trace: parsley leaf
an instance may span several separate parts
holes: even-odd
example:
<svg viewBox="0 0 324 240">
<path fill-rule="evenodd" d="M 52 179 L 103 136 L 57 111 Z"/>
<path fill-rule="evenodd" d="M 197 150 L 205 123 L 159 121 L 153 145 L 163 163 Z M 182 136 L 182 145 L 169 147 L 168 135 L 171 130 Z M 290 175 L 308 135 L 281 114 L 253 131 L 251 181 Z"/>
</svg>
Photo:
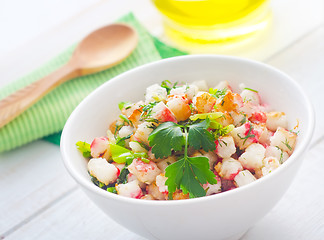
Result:
<svg viewBox="0 0 324 240">
<path fill-rule="evenodd" d="M 91 153 L 90 144 L 85 142 L 79 141 L 76 144 L 76 145 L 78 149 L 83 155 L 84 157 L 89 158 L 91 157 Z"/>
<path fill-rule="evenodd" d="M 149 135 L 148 141 L 149 139 L 149 145 L 153 148 L 151 149 L 154 154 L 156 158 L 161 158 L 166 157 L 171 155 L 171 150 L 177 151 L 181 151 L 185 141 L 181 127 L 183 126 L 177 124 L 173 122 L 165 122 L 161 124 Z"/>
<path fill-rule="evenodd" d="M 215 184 L 218 182 L 217 181 L 213 172 L 211 171 L 210 170 L 209 161 L 207 157 L 200 156 L 198 157 L 189 157 L 188 160 L 190 162 L 193 171 L 197 177 L 197 178 L 201 184 L 204 184 L 208 182 L 211 184 Z"/>
<path fill-rule="evenodd" d="M 216 145 L 214 141 L 213 135 L 208 131 L 207 130 L 209 126 L 210 121 L 211 120 L 207 119 L 201 122 L 190 125 L 189 124 L 188 139 L 189 145 L 193 147 L 194 149 L 198 150 L 202 148 L 205 152 L 211 151 L 216 149 Z"/>
<path fill-rule="evenodd" d="M 166 184 L 168 187 L 169 194 L 169 198 L 172 199 L 172 193 L 176 191 L 176 189 L 180 189 L 180 185 L 184 174 L 185 160 L 184 158 L 181 159 L 168 166 L 165 170 L 165 176 L 167 177 Z"/>
</svg>

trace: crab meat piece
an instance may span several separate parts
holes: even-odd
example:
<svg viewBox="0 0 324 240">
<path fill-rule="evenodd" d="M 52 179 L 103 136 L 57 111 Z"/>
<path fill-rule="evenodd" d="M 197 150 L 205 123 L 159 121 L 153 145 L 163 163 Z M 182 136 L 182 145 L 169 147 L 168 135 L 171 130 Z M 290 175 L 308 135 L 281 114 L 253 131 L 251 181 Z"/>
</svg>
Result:
<svg viewBox="0 0 324 240">
<path fill-rule="evenodd" d="M 233 180 L 236 175 L 241 171 L 244 169 L 239 161 L 232 158 L 225 158 L 227 159 L 223 159 L 223 161 L 218 163 L 215 167 L 215 169 L 221 178 L 228 180 Z"/>
<path fill-rule="evenodd" d="M 140 101 L 134 104 L 126 105 L 125 105 L 123 109 L 121 110 L 122 114 L 126 116 L 132 123 L 135 127 L 136 126 L 139 124 L 140 118 L 142 111 L 142 110 L 144 103 L 143 101 Z"/>
<path fill-rule="evenodd" d="M 173 163 L 176 162 L 176 157 L 172 156 L 169 156 L 169 157 L 162 160 L 156 163 L 159 169 L 160 169 L 163 173 L 167 167 Z"/>
<path fill-rule="evenodd" d="M 270 145 L 273 146 L 278 147 L 284 151 L 285 151 L 290 155 L 291 155 L 293 151 L 296 144 L 297 133 L 290 132 L 283 128 L 279 127 L 278 127 L 277 131 L 274 134 L 270 139 Z"/>
<path fill-rule="evenodd" d="M 229 81 L 222 81 L 218 83 L 214 88 L 215 89 L 221 90 L 226 89 L 232 91 L 232 89 L 228 82 Z"/>
<path fill-rule="evenodd" d="M 100 158 L 102 157 L 108 160 L 111 154 L 110 152 L 109 141 L 107 137 L 95 137 L 90 146 L 91 154 L 92 157 L 95 158 Z"/>
<path fill-rule="evenodd" d="M 144 146 L 143 148 L 140 143 L 135 141 L 130 141 L 129 144 L 129 146 L 133 152 L 143 152 L 147 153 L 148 152 L 146 148 L 145 150 Z"/>
<path fill-rule="evenodd" d="M 249 122 L 246 122 L 245 124 L 239 127 L 234 128 L 230 133 L 233 138 L 235 143 L 240 149 L 244 149 L 246 148 L 253 143 L 257 143 L 259 140 L 261 133 L 259 130 L 255 129 L 254 129 L 253 125 Z"/>
<path fill-rule="evenodd" d="M 232 91 L 228 90 L 223 98 L 221 98 L 217 99 L 217 109 L 219 109 L 223 112 L 227 111 L 228 112 L 236 111 L 243 107 L 243 102 L 242 98 L 239 94 L 231 92 Z"/>
<path fill-rule="evenodd" d="M 261 144 L 257 143 L 254 143 L 247 147 L 244 153 L 239 157 L 239 161 L 245 169 L 253 170 L 261 168 L 263 164 L 262 161 L 264 159 L 265 155 L 265 149 Z"/>
<path fill-rule="evenodd" d="M 133 160 L 133 161 L 128 167 L 129 172 L 135 175 L 139 181 L 149 184 L 153 182 L 155 180 L 156 176 L 160 174 L 162 172 L 161 171 L 154 162 L 150 161 L 149 163 L 145 163 L 141 160 L 138 158 L 137 158 Z"/>
<path fill-rule="evenodd" d="M 143 195 L 142 191 L 137 180 L 135 180 L 130 182 L 129 182 L 125 184 L 120 184 L 116 185 L 116 189 L 118 194 L 119 195 L 132 198 L 140 199 Z"/>
<path fill-rule="evenodd" d="M 216 149 L 215 152 L 219 157 L 224 158 L 228 158 L 232 156 L 236 151 L 236 149 L 233 137 L 231 136 L 221 136 L 215 141 L 216 145 Z"/>
<path fill-rule="evenodd" d="M 221 192 L 221 179 L 217 173 L 215 171 L 215 177 L 216 175 L 215 180 L 216 178 L 217 182 L 216 184 L 211 184 L 209 183 L 203 184 L 203 187 L 206 192 L 206 196 L 207 196 L 219 193 Z"/>
<path fill-rule="evenodd" d="M 246 115 L 240 112 L 239 113 L 237 112 L 231 112 L 230 114 L 233 120 L 233 122 L 234 126 L 238 127 L 244 124 L 245 122 L 246 124 L 247 119 Z"/>
<path fill-rule="evenodd" d="M 167 90 L 159 85 L 158 84 L 154 84 L 150 86 L 146 89 L 145 102 L 146 103 L 148 103 L 156 101 L 164 101 L 166 99 L 167 95 Z"/>
<path fill-rule="evenodd" d="M 197 87 L 199 91 L 208 91 L 208 86 L 206 81 L 204 80 L 200 80 L 192 82 L 192 86 L 193 85 Z"/>
<path fill-rule="evenodd" d="M 130 182 L 136 180 L 138 183 L 140 187 L 141 188 L 145 188 L 146 184 L 142 182 L 140 182 L 134 174 L 130 173 L 128 173 L 126 177 L 127 178 L 127 182 Z"/>
<path fill-rule="evenodd" d="M 153 196 L 155 198 L 153 199 L 160 200 L 167 200 L 167 195 L 159 191 L 159 187 L 157 186 L 155 182 L 154 182 L 151 184 L 147 185 L 146 189 L 147 193 Z"/>
<path fill-rule="evenodd" d="M 88 163 L 88 170 L 91 175 L 97 178 L 97 180 L 107 185 L 116 181 L 120 173 L 120 171 L 117 167 L 112 164 L 108 163 L 106 159 L 102 158 L 92 158 Z"/>
<path fill-rule="evenodd" d="M 170 94 L 171 95 L 186 95 L 189 102 L 192 101 L 193 98 L 198 92 L 199 91 L 197 86 L 192 84 L 187 84 L 189 85 L 183 85 L 185 86 L 178 87 L 171 89 Z"/>
<path fill-rule="evenodd" d="M 266 123 L 267 119 L 267 116 L 265 112 L 259 111 L 255 111 L 255 113 L 254 111 L 249 119 L 252 123 L 260 124 L 263 123 L 263 124 Z"/>
<path fill-rule="evenodd" d="M 249 102 L 253 105 L 260 105 L 261 101 L 260 94 L 259 96 L 258 92 L 253 91 L 246 89 L 245 89 L 240 93 L 242 94 L 240 94 L 244 102 Z"/>
<path fill-rule="evenodd" d="M 173 200 L 176 200 L 189 199 L 189 193 L 185 194 L 180 190 L 176 190 L 172 195 L 173 195 Z"/>
<path fill-rule="evenodd" d="M 264 159 L 263 160 L 263 166 L 261 170 L 262 171 L 262 175 L 264 176 L 270 173 L 274 170 L 280 166 L 280 164 L 279 160 L 275 157 L 268 157 Z"/>
<path fill-rule="evenodd" d="M 259 125 L 253 124 L 254 133 L 258 134 L 259 138 L 258 142 L 266 146 L 270 145 L 270 140 L 269 140 L 273 133 L 274 132 L 270 132 L 265 125 L 266 124 L 257 124 Z"/>
<path fill-rule="evenodd" d="M 193 99 L 193 104 L 198 113 L 208 113 L 212 111 L 214 106 L 216 102 L 216 98 L 214 97 L 210 94 L 206 92 L 198 92 L 196 96 Z"/>
<path fill-rule="evenodd" d="M 216 121 L 220 123 L 222 126 L 226 126 L 230 124 L 233 124 L 234 121 L 231 115 L 232 114 L 230 114 L 226 111 L 224 111 L 222 116 L 216 119 Z"/>
<path fill-rule="evenodd" d="M 146 122 L 142 122 L 144 123 L 139 124 L 133 136 L 134 140 L 144 143 L 145 145 L 149 145 L 149 141 L 148 140 L 149 134 L 153 131 L 152 127 L 152 123 Z"/>
<path fill-rule="evenodd" d="M 133 134 L 134 128 L 130 126 L 124 126 L 119 130 L 118 135 L 119 133 L 119 137 L 123 138 L 128 136 L 132 134 Z"/>
<path fill-rule="evenodd" d="M 152 118 L 157 120 L 161 122 L 165 122 L 169 121 L 174 122 L 176 123 L 177 121 L 176 117 L 174 115 L 171 111 L 163 102 L 159 102 L 159 103 L 155 105 L 152 109 L 152 113 L 151 114 Z"/>
<path fill-rule="evenodd" d="M 166 106 L 169 108 L 174 115 L 177 121 L 183 121 L 187 120 L 190 116 L 191 115 L 191 111 L 190 107 L 188 103 L 188 99 L 183 95 L 172 95 L 168 97 Z"/>
<path fill-rule="evenodd" d="M 167 187 L 165 183 L 167 179 L 167 177 L 165 177 L 164 173 L 161 174 L 159 174 L 156 178 L 156 184 L 160 192 L 164 194 L 168 194 L 168 185 Z"/>
<path fill-rule="evenodd" d="M 266 124 L 267 128 L 272 131 L 276 131 L 278 127 L 283 127 L 281 128 L 287 129 L 288 127 L 288 121 L 286 116 L 284 112 L 270 112 L 265 115 L 267 115 L 267 119 Z"/>
<path fill-rule="evenodd" d="M 274 157 L 278 159 L 281 164 L 286 161 L 289 157 L 288 153 L 277 147 L 271 146 L 269 146 L 266 148 L 265 157 Z"/>
<path fill-rule="evenodd" d="M 150 194 L 146 194 L 142 197 L 141 198 L 141 199 L 146 200 L 155 200 L 155 198 Z"/>
<path fill-rule="evenodd" d="M 234 181 L 235 185 L 238 187 L 240 187 L 250 183 L 256 180 L 256 179 L 249 170 L 244 170 L 242 171 L 241 171 L 235 176 Z"/>
<path fill-rule="evenodd" d="M 125 167 L 125 163 L 119 163 L 113 162 L 110 164 L 112 164 L 121 172 L 124 167 Z"/>
</svg>

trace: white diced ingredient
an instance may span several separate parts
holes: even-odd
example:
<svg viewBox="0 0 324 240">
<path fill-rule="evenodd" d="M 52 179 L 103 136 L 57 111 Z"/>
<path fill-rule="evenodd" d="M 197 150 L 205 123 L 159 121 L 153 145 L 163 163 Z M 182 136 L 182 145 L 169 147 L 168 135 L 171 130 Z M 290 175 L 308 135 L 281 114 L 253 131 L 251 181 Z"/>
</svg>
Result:
<svg viewBox="0 0 324 240">
<path fill-rule="evenodd" d="M 192 85 L 195 85 L 198 89 L 199 91 L 203 91 L 208 92 L 209 89 L 206 81 L 204 80 L 198 80 L 200 81 L 196 81 L 192 82 Z"/>
<path fill-rule="evenodd" d="M 261 170 L 262 171 L 262 175 L 264 176 L 270 173 L 274 170 L 280 166 L 280 163 L 278 159 L 274 157 L 268 157 L 263 160 L 263 166 Z"/>
<path fill-rule="evenodd" d="M 266 124 L 257 124 L 259 125 L 254 124 L 253 127 L 255 132 L 258 133 L 259 137 L 259 143 L 267 145 L 271 144 L 270 143 L 270 138 L 272 133 L 269 131 L 265 125 Z"/>
<path fill-rule="evenodd" d="M 278 159 L 280 163 L 282 163 L 286 161 L 289 157 L 288 153 L 284 151 L 277 147 L 271 146 L 269 146 L 266 148 L 265 157 L 274 157 Z"/>
<path fill-rule="evenodd" d="M 132 198 L 137 198 L 137 199 L 142 197 L 143 195 L 142 191 L 137 180 L 135 180 L 130 182 L 129 182 L 125 184 L 120 184 L 116 186 L 116 188 L 118 195 L 119 195 Z"/>
<path fill-rule="evenodd" d="M 160 200 L 166 200 L 167 196 L 168 195 L 166 195 L 159 191 L 159 190 L 158 186 L 154 183 L 151 184 L 147 186 L 147 190 L 148 194 L 152 195 L 155 198 L 153 199 Z"/>
<path fill-rule="evenodd" d="M 159 174 L 156 178 L 156 184 L 159 189 L 160 192 L 163 193 L 168 193 L 168 185 L 167 187 L 165 183 L 167 179 L 164 174 Z"/>
<path fill-rule="evenodd" d="M 122 138 L 126 137 L 132 134 L 133 134 L 133 132 L 134 128 L 130 126 L 123 126 L 119 131 L 119 136 Z"/>
<path fill-rule="evenodd" d="M 149 135 L 153 130 L 152 128 L 152 124 L 148 122 L 144 122 L 139 125 L 138 126 L 133 136 L 138 141 L 144 143 L 144 144 L 149 145 L 148 139 Z"/>
<path fill-rule="evenodd" d="M 142 201 L 143 199 L 146 200 L 155 200 L 153 196 L 151 194 L 147 194 L 142 197 L 141 196 Z"/>
<path fill-rule="evenodd" d="M 196 85 L 188 84 L 190 85 L 186 85 L 172 89 L 171 88 L 170 95 L 187 95 L 188 100 L 192 100 L 195 95 L 196 95 L 199 90 L 197 86 Z"/>
<path fill-rule="evenodd" d="M 270 145 L 273 146 L 278 147 L 284 151 L 286 151 L 289 155 L 293 152 L 296 142 L 297 135 L 294 133 L 288 131 L 280 127 L 279 127 L 272 137 L 270 139 Z"/>
<path fill-rule="evenodd" d="M 239 187 L 243 186 L 252 182 L 256 180 L 256 179 L 252 174 L 251 172 L 247 170 L 242 170 L 244 171 L 239 172 L 234 179 L 235 184 Z"/>
<path fill-rule="evenodd" d="M 262 145 L 257 143 L 254 143 L 247 147 L 244 153 L 240 156 L 238 160 L 241 162 L 242 166 L 246 169 L 258 169 L 262 167 L 262 160 L 264 159 L 265 155 L 265 149 Z"/>
<path fill-rule="evenodd" d="M 233 137 L 231 136 L 223 136 L 218 139 L 218 142 L 216 150 L 217 155 L 222 158 L 228 158 L 232 156 L 236 151 L 236 149 Z"/>
<path fill-rule="evenodd" d="M 222 81 L 218 83 L 214 88 L 215 89 L 221 90 L 226 89 L 231 90 L 231 88 L 228 82 L 226 81 Z"/>
<path fill-rule="evenodd" d="M 102 157 L 108 160 L 111 154 L 110 152 L 109 141 L 107 137 L 95 137 L 90 146 L 91 154 L 92 157 L 95 158 Z"/>
<path fill-rule="evenodd" d="M 176 118 L 169 108 L 162 102 L 157 103 L 152 109 L 151 117 L 160 121 L 161 122 L 165 122 L 170 121 L 175 122 L 177 121 Z"/>
<path fill-rule="evenodd" d="M 219 193 L 221 192 L 221 181 L 220 177 L 216 174 L 216 178 L 217 182 L 216 184 L 212 184 L 208 183 L 204 184 L 203 187 L 206 192 L 206 196 L 207 196 Z"/>
<path fill-rule="evenodd" d="M 139 181 L 143 182 L 144 183 L 149 184 L 155 181 L 157 174 L 158 176 L 161 172 L 161 171 L 154 162 L 150 161 L 149 163 L 144 163 L 142 160 L 138 159 L 134 159 L 132 163 L 128 167 L 129 172 L 135 175 Z"/>
<path fill-rule="evenodd" d="M 146 89 L 145 102 L 148 103 L 156 101 L 163 101 L 165 100 L 167 96 L 167 92 L 166 89 L 157 84 L 155 84 L 150 86 Z"/>
<path fill-rule="evenodd" d="M 231 112 L 231 114 L 230 114 L 233 120 L 233 124 L 237 127 L 243 125 L 247 120 L 246 116 L 244 114 L 235 112 Z"/>
<path fill-rule="evenodd" d="M 110 164 L 112 164 L 117 168 L 119 169 L 120 172 L 125 166 L 125 163 L 119 163 L 113 162 Z"/>
<path fill-rule="evenodd" d="M 118 176 L 118 169 L 112 164 L 108 163 L 106 159 L 102 158 L 92 158 L 88 163 L 88 170 L 90 174 L 98 179 L 98 180 L 106 185 L 115 182 Z"/>
<path fill-rule="evenodd" d="M 241 171 L 244 169 L 239 161 L 232 158 L 226 158 L 228 159 L 223 159 L 223 161 L 218 163 L 215 168 L 221 178 L 222 177 L 223 179 L 232 180 L 233 180 L 236 175 Z"/>
<path fill-rule="evenodd" d="M 240 149 L 244 149 L 246 148 L 254 142 L 258 141 L 258 137 L 256 134 L 252 134 L 255 132 L 250 132 L 249 131 L 251 124 L 250 122 L 246 122 L 245 124 L 239 127 L 234 128 L 230 133 L 230 134 L 233 138 L 235 143 Z M 249 133 L 250 137 L 247 138 L 247 134 Z M 253 131 L 253 129 L 251 130 Z"/>
<path fill-rule="evenodd" d="M 133 152 L 143 152 L 147 153 L 147 151 L 143 146 L 142 148 L 141 144 L 135 141 L 131 141 L 130 143 L 129 141 L 129 146 Z"/>
<path fill-rule="evenodd" d="M 250 90 L 245 89 L 240 93 L 242 94 L 240 94 L 244 102 L 249 102 L 253 105 L 259 105 L 260 103 L 260 97 L 258 93 Z"/>
<path fill-rule="evenodd" d="M 176 162 L 176 158 L 173 156 L 169 156 L 169 157 L 160 161 L 156 163 L 159 169 L 160 169 L 163 173 L 167 167 L 173 163 Z"/>
<path fill-rule="evenodd" d="M 266 125 L 268 129 L 272 131 L 276 131 L 278 127 L 281 127 L 287 129 L 288 127 L 288 121 L 286 116 L 284 112 L 268 112 L 270 113 L 266 113 L 267 118 Z"/>
</svg>

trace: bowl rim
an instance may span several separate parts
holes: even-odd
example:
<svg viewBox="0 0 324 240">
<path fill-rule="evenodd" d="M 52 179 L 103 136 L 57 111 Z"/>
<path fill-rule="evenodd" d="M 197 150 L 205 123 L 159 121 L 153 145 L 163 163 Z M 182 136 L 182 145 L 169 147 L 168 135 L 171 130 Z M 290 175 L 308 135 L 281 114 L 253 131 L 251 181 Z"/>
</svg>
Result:
<svg viewBox="0 0 324 240">
<path fill-rule="evenodd" d="M 295 163 L 295 159 L 304 153 L 310 143 L 314 131 L 315 121 L 314 110 L 312 104 L 300 85 L 291 77 L 285 73 L 267 64 L 258 61 L 240 57 L 210 54 L 199 54 L 195 55 L 189 55 L 173 57 L 152 62 L 139 66 L 118 75 L 114 77 L 97 88 L 81 101 L 68 118 L 62 132 L 60 148 L 63 162 L 67 170 L 77 183 L 86 189 L 105 198 L 109 198 L 113 200 L 124 202 L 129 204 L 133 204 L 159 206 L 165 206 L 201 203 L 208 201 L 213 201 L 219 198 L 224 198 L 229 197 L 240 192 L 261 184 L 265 181 L 275 177 L 291 165 Z M 122 196 L 105 191 L 85 179 L 77 170 L 73 168 L 67 152 L 68 147 L 65 143 L 68 134 L 67 130 L 72 123 L 73 125 L 73 120 L 81 105 L 94 97 L 99 89 L 111 84 L 116 81 L 129 75 L 131 76 L 134 72 L 141 71 L 156 65 L 167 62 L 171 63 L 185 59 L 202 59 L 200 58 L 209 59 L 207 58 L 220 60 L 224 59 L 234 61 L 244 62 L 250 64 L 273 71 L 282 76 L 298 91 L 305 104 L 309 120 L 306 126 L 305 136 L 300 142 L 299 148 L 294 150 L 293 154 L 289 158 L 282 166 L 271 173 L 251 183 L 235 189 L 218 194 L 197 198 L 172 201 L 156 201 L 141 199 L 136 199 Z"/>
</svg>

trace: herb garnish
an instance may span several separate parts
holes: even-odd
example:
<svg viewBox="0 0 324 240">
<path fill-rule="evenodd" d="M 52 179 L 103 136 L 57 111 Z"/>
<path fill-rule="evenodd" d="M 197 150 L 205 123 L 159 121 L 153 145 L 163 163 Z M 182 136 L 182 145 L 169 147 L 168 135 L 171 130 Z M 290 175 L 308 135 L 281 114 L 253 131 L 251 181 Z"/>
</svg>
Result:
<svg viewBox="0 0 324 240">
<path fill-rule="evenodd" d="M 227 91 L 227 89 L 225 88 L 220 90 L 211 88 L 209 88 L 209 93 L 216 98 L 221 98 L 225 96 Z"/>
<path fill-rule="evenodd" d="M 177 82 L 173 84 L 173 87 L 172 84 L 169 80 L 164 80 L 163 82 L 162 80 L 161 87 L 162 87 L 166 89 L 168 95 L 169 95 L 171 90 L 175 88 L 176 88 L 177 84 L 178 84 Z"/>
<path fill-rule="evenodd" d="M 132 125 L 133 126 L 132 120 L 131 122 L 125 115 L 121 114 L 119 116 L 123 121 L 129 125 Z"/>
<path fill-rule="evenodd" d="M 245 137 L 241 137 L 239 133 L 237 135 L 240 139 L 244 139 L 243 144 L 244 145 L 248 138 L 255 138 L 255 136 L 256 135 L 252 134 L 251 133 L 253 129 L 252 124 L 249 124 L 249 130 Z"/>
<path fill-rule="evenodd" d="M 142 105 L 139 107 L 142 107 L 142 112 L 140 116 L 140 120 L 148 120 L 151 116 L 153 108 L 158 102 L 154 101 L 155 102 L 151 102 L 146 105 Z"/>
<path fill-rule="evenodd" d="M 258 91 L 250 88 L 244 88 L 244 89 L 255 92 L 256 93 L 258 93 Z"/>
<path fill-rule="evenodd" d="M 292 148 L 289 144 L 287 139 L 286 137 L 285 142 L 282 141 L 283 144 L 291 151 L 292 151 Z"/>
<path fill-rule="evenodd" d="M 217 184 L 214 173 L 210 171 L 208 158 L 204 157 L 188 157 L 188 147 L 190 146 L 197 150 L 203 148 L 206 152 L 215 150 L 216 146 L 215 141 L 212 134 L 207 130 L 210 125 L 210 121 L 208 118 L 203 121 L 190 122 L 182 125 L 171 122 L 166 122 L 159 125 L 149 136 L 149 143 L 152 148 L 152 153 L 158 158 L 169 157 L 173 151 L 181 151 L 184 147 L 184 154 L 183 158 L 168 166 L 165 171 L 165 175 L 167 178 L 166 185 L 168 186 L 169 198 L 172 199 L 172 196 L 176 189 L 181 189 L 185 195 L 188 193 L 190 198 L 205 196 L 206 193 L 202 186 L 204 183 Z"/>
</svg>

